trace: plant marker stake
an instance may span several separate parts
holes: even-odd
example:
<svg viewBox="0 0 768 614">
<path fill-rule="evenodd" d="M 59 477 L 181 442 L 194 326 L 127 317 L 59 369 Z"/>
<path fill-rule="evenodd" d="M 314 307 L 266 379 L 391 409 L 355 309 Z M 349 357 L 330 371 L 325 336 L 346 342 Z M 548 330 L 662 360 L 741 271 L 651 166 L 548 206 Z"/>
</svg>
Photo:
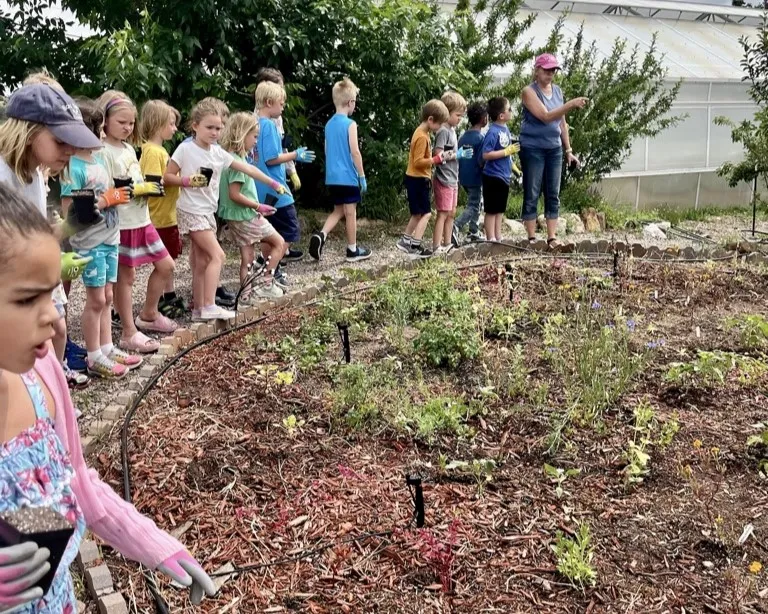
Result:
<svg viewBox="0 0 768 614">
<path fill-rule="evenodd" d="M 618 279 L 619 275 L 619 253 L 616 249 L 613 254 L 613 275 L 615 279 Z"/>
<path fill-rule="evenodd" d="M 411 475 L 406 473 L 406 483 L 411 493 L 414 505 L 414 517 L 417 528 L 423 528 L 425 523 L 425 513 L 423 492 L 422 485 L 422 480 L 418 474 Z"/>
<path fill-rule="evenodd" d="M 351 353 L 349 337 L 349 327 L 348 323 L 344 322 L 337 322 L 337 325 L 339 332 L 342 345 L 343 359 L 346 364 L 349 364 L 351 361 Z"/>
</svg>

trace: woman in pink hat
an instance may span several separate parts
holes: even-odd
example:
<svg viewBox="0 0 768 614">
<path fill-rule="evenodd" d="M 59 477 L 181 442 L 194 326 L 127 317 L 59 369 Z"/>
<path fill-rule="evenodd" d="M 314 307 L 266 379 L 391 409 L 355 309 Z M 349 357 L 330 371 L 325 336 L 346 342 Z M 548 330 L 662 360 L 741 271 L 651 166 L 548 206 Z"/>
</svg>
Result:
<svg viewBox="0 0 768 614">
<path fill-rule="evenodd" d="M 588 102 L 588 98 L 580 97 L 564 102 L 562 91 L 553 81 L 556 71 L 562 68 L 554 54 L 545 53 L 536 58 L 534 68 L 534 81 L 522 90 L 523 114 L 520 137 L 520 159 L 522 164 L 524 197 L 522 219 L 527 231 L 529 241 L 534 242 L 535 238 L 538 201 L 543 188 L 545 203 L 545 213 L 547 229 L 547 243 L 552 247 L 556 242 L 556 232 L 559 213 L 559 193 L 564 154 L 568 165 L 577 166 L 581 163 L 572 152 L 565 115 L 570 111 L 583 108 Z"/>
</svg>

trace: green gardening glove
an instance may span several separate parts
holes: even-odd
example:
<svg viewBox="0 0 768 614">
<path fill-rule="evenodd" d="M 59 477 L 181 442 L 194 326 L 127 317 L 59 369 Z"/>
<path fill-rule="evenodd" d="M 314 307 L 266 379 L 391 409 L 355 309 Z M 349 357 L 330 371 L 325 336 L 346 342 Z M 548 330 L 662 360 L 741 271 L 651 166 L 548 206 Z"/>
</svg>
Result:
<svg viewBox="0 0 768 614">
<path fill-rule="evenodd" d="M 73 281 L 81 276 L 84 266 L 92 261 L 93 257 L 82 257 L 78 254 L 74 252 L 66 252 L 61 255 L 61 277 L 63 281 Z"/>
</svg>

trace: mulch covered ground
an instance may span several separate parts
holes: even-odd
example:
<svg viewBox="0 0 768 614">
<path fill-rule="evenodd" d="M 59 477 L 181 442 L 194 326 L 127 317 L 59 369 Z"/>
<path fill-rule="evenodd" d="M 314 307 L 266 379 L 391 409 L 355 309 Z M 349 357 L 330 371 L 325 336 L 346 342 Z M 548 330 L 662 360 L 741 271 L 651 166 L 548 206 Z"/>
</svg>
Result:
<svg viewBox="0 0 768 614">
<path fill-rule="evenodd" d="M 760 358 L 725 321 L 736 314 L 768 314 L 764 272 L 731 264 L 678 265 L 623 262 L 614 281 L 611 261 L 547 260 L 516 263 L 512 299 L 527 300 L 539 319 L 508 339 L 485 338 L 481 356 L 452 370 L 423 366 L 418 386 L 409 381 L 416 358 L 391 346 L 382 324 L 371 324 L 353 332 L 353 363 L 380 364 L 390 356 L 406 365 L 396 391 L 422 403 L 433 395 L 458 398 L 483 408 L 466 421 L 473 434 L 439 433 L 431 438 L 418 437 L 392 424 L 354 430 L 338 417 L 333 394 L 339 355 L 338 339 L 330 340 L 321 364 L 304 369 L 277 347 L 288 336 L 299 337 L 314 312 L 291 312 L 210 343 L 183 358 L 148 396 L 131 423 L 130 454 L 134 499 L 138 508 L 181 539 L 210 572 L 231 564 L 240 567 L 294 558 L 317 548 L 309 557 L 248 571 L 227 579 L 217 596 L 192 609 L 184 592 L 159 582 L 173 612 L 768 612 L 768 579 L 757 563 L 768 564 L 767 491 L 746 440 L 766 418 L 766 380 L 740 382 L 735 371 L 717 386 L 694 386 L 666 380 L 669 363 L 695 359 L 696 350 L 725 350 Z M 573 304 L 588 295 L 596 312 L 633 320 L 632 349 L 647 361 L 623 394 L 592 424 L 572 424 L 559 450 L 547 453 L 548 434 L 570 398 L 547 356 L 542 323 L 556 312 L 573 318 Z M 651 405 L 658 427 L 677 421 L 680 428 L 667 446 L 650 445 L 647 472 L 640 483 L 628 484 L 624 451 L 636 435 L 633 410 L 640 402 Z M 559 572 L 552 546 L 558 534 L 573 535 L 584 521 L 590 526 L 596 585 L 576 588 Z M 509 304 L 508 275 L 498 264 L 460 272 L 461 283 L 489 304 Z M 137 567 L 111 554 L 107 560 L 124 593 L 141 612 L 155 611 Z M 511 348 L 519 343 L 525 352 L 526 390 L 510 397 L 498 387 Z M 427 526 L 417 530 L 405 473 L 419 473 L 423 479 Z M 121 488 L 119 445 L 116 440 L 98 453 L 97 468 Z M 496 463 L 489 476 L 446 470 L 446 461 L 490 459 Z M 581 471 L 565 480 L 560 497 L 543 464 Z M 754 533 L 740 544 L 739 538 L 750 523 Z"/>
</svg>

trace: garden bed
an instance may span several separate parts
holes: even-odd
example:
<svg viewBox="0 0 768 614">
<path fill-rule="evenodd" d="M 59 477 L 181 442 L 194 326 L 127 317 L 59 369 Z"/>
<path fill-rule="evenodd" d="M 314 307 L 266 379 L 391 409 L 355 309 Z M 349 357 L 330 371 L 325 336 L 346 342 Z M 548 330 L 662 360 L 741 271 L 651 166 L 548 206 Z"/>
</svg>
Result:
<svg viewBox="0 0 768 614">
<path fill-rule="evenodd" d="M 768 559 L 765 482 L 760 472 L 766 452 L 757 424 L 766 420 L 766 279 L 760 270 L 741 265 L 642 263 L 626 260 L 546 259 L 457 269 L 433 262 L 413 272 L 395 273 L 371 289 L 360 288 L 219 339 L 186 355 L 147 397 L 131 422 L 130 453 L 135 504 L 167 530 L 175 530 L 210 572 L 230 563 L 240 567 L 290 558 L 333 543 L 307 558 L 239 574 L 195 611 L 218 612 L 623 611 L 765 611 L 767 581 L 761 567 Z M 122 589 L 141 611 L 154 610 L 137 568 L 108 556 Z M 405 474 L 422 476 L 427 526 L 416 529 Z M 99 453 L 100 471 L 119 484 L 119 448 L 115 442 Z M 352 363 L 342 364 L 338 321 L 349 323 Z M 160 584 L 173 612 L 185 611 L 186 593 Z M 739 544 L 749 524 L 753 533 Z"/>
</svg>

